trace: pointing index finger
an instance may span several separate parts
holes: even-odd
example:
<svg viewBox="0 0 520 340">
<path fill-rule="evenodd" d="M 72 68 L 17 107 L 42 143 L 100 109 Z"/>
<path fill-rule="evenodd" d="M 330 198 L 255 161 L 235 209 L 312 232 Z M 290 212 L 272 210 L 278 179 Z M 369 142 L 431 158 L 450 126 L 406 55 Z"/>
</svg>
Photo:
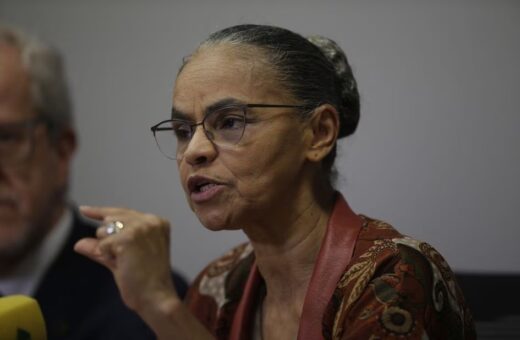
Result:
<svg viewBox="0 0 520 340">
<path fill-rule="evenodd" d="M 120 210 L 121 209 L 110 207 L 96 207 L 92 206 L 82 205 L 79 208 L 80 212 L 85 216 L 92 219 L 96 220 L 103 221 L 108 217 L 112 215 L 116 215 Z"/>
</svg>

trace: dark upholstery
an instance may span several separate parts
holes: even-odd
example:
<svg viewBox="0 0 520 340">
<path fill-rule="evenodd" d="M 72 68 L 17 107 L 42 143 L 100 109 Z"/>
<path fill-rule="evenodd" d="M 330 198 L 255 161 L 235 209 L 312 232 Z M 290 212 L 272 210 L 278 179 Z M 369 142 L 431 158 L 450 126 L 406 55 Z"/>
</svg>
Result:
<svg viewBox="0 0 520 340">
<path fill-rule="evenodd" d="M 520 274 L 464 273 L 458 273 L 457 277 L 467 302 L 471 309 L 476 323 L 477 334 L 479 339 L 520 339 L 520 293 L 515 289 L 520 289 Z"/>
</svg>

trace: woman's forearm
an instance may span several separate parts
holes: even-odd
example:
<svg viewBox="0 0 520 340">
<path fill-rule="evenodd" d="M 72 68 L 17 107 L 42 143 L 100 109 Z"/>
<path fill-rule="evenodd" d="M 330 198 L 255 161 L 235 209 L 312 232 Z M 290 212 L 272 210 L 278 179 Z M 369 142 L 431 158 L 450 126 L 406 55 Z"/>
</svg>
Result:
<svg viewBox="0 0 520 340">
<path fill-rule="evenodd" d="M 160 304 L 153 306 L 148 306 L 143 310 L 137 312 L 154 332 L 159 340 L 184 339 L 188 340 L 193 339 L 201 340 L 206 339 L 214 339 L 211 333 L 207 330 L 203 324 L 199 322 L 182 301 L 174 296 L 163 300 Z"/>
</svg>

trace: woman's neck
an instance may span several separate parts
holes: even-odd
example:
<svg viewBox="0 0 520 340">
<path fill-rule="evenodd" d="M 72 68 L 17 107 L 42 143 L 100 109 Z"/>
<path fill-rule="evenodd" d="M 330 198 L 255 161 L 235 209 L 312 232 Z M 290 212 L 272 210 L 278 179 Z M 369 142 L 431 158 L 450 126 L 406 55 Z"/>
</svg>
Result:
<svg viewBox="0 0 520 340">
<path fill-rule="evenodd" d="M 316 193 L 309 193 L 294 201 L 292 205 L 284 208 L 283 217 L 273 215 L 273 222 L 268 225 L 255 226 L 253 233 L 252 228 L 246 231 L 252 243 L 255 253 L 257 266 L 266 284 L 268 300 L 274 299 L 282 303 L 303 304 L 303 300 L 326 229 L 335 196 L 333 190 L 329 192 L 323 192 L 321 197 L 316 197 Z"/>
</svg>

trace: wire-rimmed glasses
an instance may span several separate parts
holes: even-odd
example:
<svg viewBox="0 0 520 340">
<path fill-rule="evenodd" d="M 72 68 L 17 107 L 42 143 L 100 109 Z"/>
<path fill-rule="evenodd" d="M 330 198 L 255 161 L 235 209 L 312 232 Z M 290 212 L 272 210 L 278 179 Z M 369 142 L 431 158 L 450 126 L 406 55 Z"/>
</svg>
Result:
<svg viewBox="0 0 520 340">
<path fill-rule="evenodd" d="M 290 108 L 305 109 L 305 106 L 297 105 L 259 104 L 235 104 L 225 106 L 209 112 L 200 123 L 196 123 L 180 119 L 171 119 L 162 121 L 151 127 L 151 129 L 159 149 L 163 155 L 172 160 L 181 160 L 185 151 L 195 132 L 196 127 L 201 125 L 207 138 L 216 145 L 223 147 L 235 145 L 239 143 L 244 133 L 246 125 L 249 123 L 247 116 L 247 108 Z"/>
<path fill-rule="evenodd" d="M 43 116 L 38 116 L 34 118 L 19 122 L 0 124 L 0 163 L 4 165 L 11 165 L 20 163 L 29 158 L 34 148 L 34 130 L 37 125 L 41 123 L 47 123 L 47 120 Z"/>
</svg>

